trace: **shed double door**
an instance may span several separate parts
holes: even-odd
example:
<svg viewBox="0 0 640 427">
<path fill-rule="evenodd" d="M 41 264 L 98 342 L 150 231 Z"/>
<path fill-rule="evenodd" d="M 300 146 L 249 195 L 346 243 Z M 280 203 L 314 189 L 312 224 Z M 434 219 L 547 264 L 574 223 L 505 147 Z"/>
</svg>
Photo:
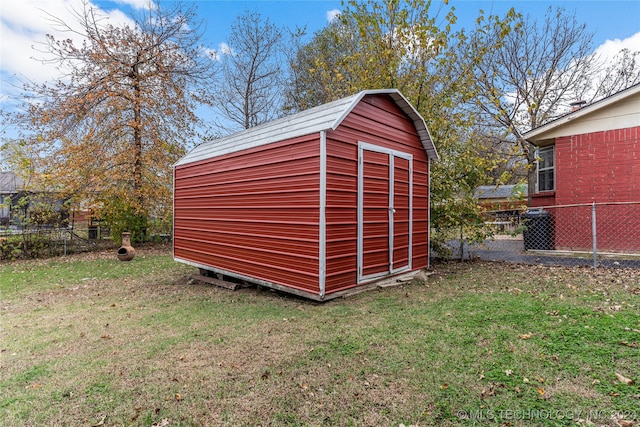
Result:
<svg viewBox="0 0 640 427">
<path fill-rule="evenodd" d="M 358 146 L 358 282 L 364 281 L 411 269 L 412 238 L 412 156 L 406 153 L 362 142 Z"/>
</svg>

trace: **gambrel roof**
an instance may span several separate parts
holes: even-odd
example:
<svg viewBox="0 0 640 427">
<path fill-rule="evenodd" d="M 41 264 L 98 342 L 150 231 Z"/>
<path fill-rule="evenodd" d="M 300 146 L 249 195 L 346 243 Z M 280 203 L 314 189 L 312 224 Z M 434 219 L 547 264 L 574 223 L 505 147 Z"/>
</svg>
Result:
<svg viewBox="0 0 640 427">
<path fill-rule="evenodd" d="M 438 155 L 425 122 L 420 115 L 397 89 L 379 89 L 362 91 L 354 95 L 313 108 L 218 139 L 199 145 L 177 162 L 175 166 L 186 164 L 231 153 L 297 137 L 336 129 L 363 98 L 368 95 L 385 94 L 390 96 L 398 106 L 413 122 L 422 143 L 430 159 L 437 159 Z"/>
</svg>

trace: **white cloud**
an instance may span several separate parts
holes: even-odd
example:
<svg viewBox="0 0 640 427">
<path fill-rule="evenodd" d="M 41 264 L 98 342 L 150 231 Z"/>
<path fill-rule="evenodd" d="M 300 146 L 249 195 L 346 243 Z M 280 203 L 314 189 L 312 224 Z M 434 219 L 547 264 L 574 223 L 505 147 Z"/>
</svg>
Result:
<svg viewBox="0 0 640 427">
<path fill-rule="evenodd" d="M 219 45 L 217 50 L 205 47 L 202 47 L 201 50 L 203 54 L 212 58 L 219 63 L 222 59 L 222 55 L 235 55 L 233 50 L 227 43 L 221 42 Z"/>
<path fill-rule="evenodd" d="M 339 16 L 341 12 L 337 9 L 332 9 L 334 10 L 327 11 L 326 14 L 326 18 L 328 22 L 331 22 Z"/>
<path fill-rule="evenodd" d="M 45 65 L 33 58 L 42 58 L 43 54 L 36 50 L 39 44 L 45 42 L 47 34 L 51 34 L 59 38 L 71 38 L 77 46 L 83 42 L 80 35 L 62 31 L 55 23 L 55 19 L 61 20 L 73 27 L 78 25 L 73 11 L 82 11 L 83 5 L 83 0 L 13 0 L 11 1 L 2 1 L 0 13 L 0 37 L 2 41 L 0 45 L 0 68 L 3 80 L 9 79 L 13 81 L 3 81 L 0 95 L 4 95 L 11 83 L 16 81 L 9 76 L 21 76 L 35 82 L 42 82 L 51 80 L 59 77 L 59 72 L 51 65 Z M 117 9 L 106 12 L 94 5 L 89 3 L 99 14 L 109 18 L 109 22 L 115 25 L 120 25 L 133 22 L 123 12 Z M 142 4 L 144 0 L 121 0 L 129 5 Z"/>
<path fill-rule="evenodd" d="M 604 82 L 607 78 L 611 77 L 610 72 L 610 67 L 619 64 L 622 58 L 618 56 L 621 50 L 626 49 L 632 52 L 640 52 L 640 32 L 639 32 L 627 38 L 621 39 L 607 40 L 594 50 L 594 56 L 598 66 L 598 70 L 593 81 L 600 82 Z M 602 96 L 595 92 L 595 87 L 594 90 L 590 91 L 585 98 Z M 634 73 L 638 73 L 637 65 Z M 612 75 L 617 75 L 617 72 Z"/>
<path fill-rule="evenodd" d="M 233 55 L 234 53 L 233 49 L 226 43 L 222 42 L 224 43 L 220 43 L 219 48 L 219 52 L 224 55 L 226 54 L 230 54 Z"/>
<path fill-rule="evenodd" d="M 639 32 L 631 36 L 622 40 L 618 39 L 610 40 L 606 41 L 598 47 L 595 50 L 596 55 L 602 57 L 603 59 L 610 60 L 618 54 L 623 49 L 629 49 L 631 52 L 640 51 L 640 32 Z"/>
<path fill-rule="evenodd" d="M 128 5 L 134 8 L 139 10 L 142 9 L 148 9 L 154 6 L 154 4 L 149 0 L 114 0 L 116 3 L 121 4 Z"/>
</svg>

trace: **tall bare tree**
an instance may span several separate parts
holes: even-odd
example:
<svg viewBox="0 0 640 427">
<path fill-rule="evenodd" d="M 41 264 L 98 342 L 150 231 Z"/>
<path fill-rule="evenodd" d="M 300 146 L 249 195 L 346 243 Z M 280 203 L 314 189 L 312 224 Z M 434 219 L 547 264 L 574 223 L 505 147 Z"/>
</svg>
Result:
<svg viewBox="0 0 640 427">
<path fill-rule="evenodd" d="M 471 50 L 486 52 L 475 68 L 475 85 L 472 105 L 490 137 L 500 147 L 511 146 L 510 155 L 520 156 L 524 159 L 528 171 L 527 178 L 530 193 L 534 192 L 536 180 L 536 161 L 535 148 L 522 137 L 525 132 L 550 121 L 569 111 L 569 104 L 582 99 L 589 100 L 596 96 L 603 96 L 624 88 L 629 80 L 623 73 L 633 73 L 634 63 L 620 63 L 613 66 L 623 78 L 615 80 L 610 77 L 602 78 L 600 73 L 604 66 L 592 53 L 592 33 L 588 31 L 585 24 L 579 24 L 574 15 L 561 8 L 549 8 L 542 21 L 520 16 L 514 30 L 505 33 L 505 27 L 499 22 L 494 23 L 488 32 L 476 32 Z M 629 61 L 633 59 L 632 55 L 626 57 Z"/>
<path fill-rule="evenodd" d="M 50 34 L 40 48 L 42 62 L 57 67 L 62 73 L 54 83 L 37 84 L 30 82 L 25 83 L 26 112 L 16 117 L 25 131 L 25 138 L 40 149 L 41 186 L 55 189 L 65 196 L 92 198 L 99 194 L 109 209 L 116 212 L 124 211 L 143 220 L 158 207 L 164 211 L 171 206 L 171 166 L 195 137 L 196 108 L 212 99 L 209 92 L 214 75 L 215 58 L 200 44 L 202 30 L 197 22 L 195 9 L 178 4 L 171 9 L 164 9 L 155 3 L 135 18 L 132 24 L 117 26 L 98 14 L 88 1 L 82 9 L 72 11 L 77 22 L 67 23 L 52 15 L 51 19 L 57 30 L 68 33 L 68 38 L 58 38 Z M 73 37 L 83 40 L 79 45 Z"/>
<path fill-rule="evenodd" d="M 601 64 L 600 68 L 603 70 L 595 80 L 592 90 L 580 98 L 588 102 L 609 96 L 621 90 L 636 84 L 640 83 L 640 51 L 631 51 L 628 49 L 623 49 L 610 61 L 605 58 L 596 58 Z"/>
<path fill-rule="evenodd" d="M 229 50 L 223 55 L 222 70 L 222 79 L 218 96 L 218 107 L 229 120 L 244 129 L 272 120 L 280 114 L 283 74 L 282 61 L 282 31 L 267 19 L 263 21 L 258 13 L 248 11 L 238 17 L 232 27 L 232 31 L 228 39 Z"/>
</svg>

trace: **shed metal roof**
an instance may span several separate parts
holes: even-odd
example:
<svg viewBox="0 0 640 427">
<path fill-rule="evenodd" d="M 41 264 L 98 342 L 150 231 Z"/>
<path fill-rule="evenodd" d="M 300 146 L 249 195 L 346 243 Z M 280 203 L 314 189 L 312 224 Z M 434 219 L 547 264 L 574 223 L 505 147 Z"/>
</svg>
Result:
<svg viewBox="0 0 640 427">
<path fill-rule="evenodd" d="M 421 141 L 430 159 L 438 159 L 438 155 L 427 127 L 425 121 L 402 94 L 396 89 L 378 89 L 362 91 L 354 95 L 313 108 L 218 139 L 204 143 L 196 147 L 174 165 L 178 166 L 211 158 L 284 140 L 329 130 L 335 130 L 362 99 L 367 95 L 388 94 L 395 102 L 413 121 Z"/>
</svg>

